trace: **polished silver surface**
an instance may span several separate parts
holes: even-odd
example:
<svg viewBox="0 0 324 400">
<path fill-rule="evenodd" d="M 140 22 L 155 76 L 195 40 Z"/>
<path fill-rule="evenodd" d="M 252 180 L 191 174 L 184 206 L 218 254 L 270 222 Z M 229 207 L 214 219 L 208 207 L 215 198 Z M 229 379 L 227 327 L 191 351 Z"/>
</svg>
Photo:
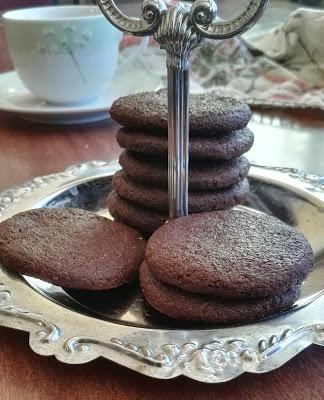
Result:
<svg viewBox="0 0 324 400">
<path fill-rule="evenodd" d="M 168 124 L 169 146 L 168 164 L 169 172 L 169 215 L 171 219 L 188 214 L 188 161 L 189 113 L 188 106 L 189 84 L 188 72 L 190 52 L 201 43 L 204 38 L 215 39 L 223 39 L 233 37 L 242 34 L 252 27 L 261 16 L 266 6 L 268 0 L 251 0 L 239 15 L 227 21 L 217 19 L 217 6 L 215 0 L 195 0 L 192 5 L 180 2 L 173 6 L 168 8 L 163 0 L 144 0 L 142 4 L 142 18 L 129 17 L 122 13 L 113 0 L 97 0 L 98 5 L 109 22 L 125 33 L 141 36 L 153 35 L 155 39 L 167 53 L 168 83 L 168 103 L 169 119 Z"/>
<path fill-rule="evenodd" d="M 188 187 L 189 139 L 189 130 L 188 126 L 189 122 L 188 98 L 187 94 L 189 89 L 189 78 L 187 69 L 175 69 L 169 66 L 168 71 L 168 99 L 169 109 L 168 128 L 169 132 L 175 132 L 175 134 L 168 135 L 168 175 L 169 189 L 169 214 L 170 218 L 175 218 L 179 216 L 188 214 Z"/>
<path fill-rule="evenodd" d="M 324 119 L 319 112 L 309 116 L 308 117 L 306 112 L 295 113 L 291 115 L 288 113 L 265 111 L 254 111 L 248 127 L 253 131 L 255 138 L 254 145 L 247 155 L 248 159 L 257 164 L 272 166 L 280 165 L 287 168 L 291 167 L 305 171 L 315 175 L 324 175 L 324 159 L 323 155 L 324 133 Z"/>
<path fill-rule="evenodd" d="M 274 215 L 303 232 L 311 244 L 315 255 L 315 267 L 303 285 L 302 294 L 292 309 L 284 314 L 254 324 L 224 327 L 196 325 L 171 321 L 149 308 L 143 301 L 136 283 L 107 292 L 69 291 L 42 281 L 12 273 L 2 265 L 0 269 L 0 325 L 30 332 L 30 347 L 39 354 L 54 355 L 61 361 L 74 364 L 87 362 L 101 356 L 149 376 L 164 379 L 182 375 L 201 381 L 213 383 L 227 381 L 247 371 L 258 373 L 269 371 L 280 366 L 312 343 L 324 346 L 324 178 L 287 168 L 253 167 L 249 176 L 251 191 L 246 207 L 247 211 L 260 212 Z M 109 217 L 106 207 L 106 198 L 114 172 L 119 168 L 117 164 L 107 164 L 103 162 L 93 162 L 72 167 L 63 173 L 37 178 L 23 185 L 0 194 L 0 221 L 24 210 L 39 207 L 79 207 Z"/>
</svg>

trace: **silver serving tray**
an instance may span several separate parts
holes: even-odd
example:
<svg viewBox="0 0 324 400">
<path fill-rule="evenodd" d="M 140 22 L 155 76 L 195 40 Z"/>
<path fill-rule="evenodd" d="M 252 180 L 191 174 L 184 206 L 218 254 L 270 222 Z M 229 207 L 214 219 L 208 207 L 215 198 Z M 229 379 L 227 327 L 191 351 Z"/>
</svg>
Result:
<svg viewBox="0 0 324 400">
<path fill-rule="evenodd" d="M 301 296 L 289 312 L 254 324 L 226 327 L 194 325 L 171 321 L 155 312 L 144 303 L 136 284 L 106 292 L 65 291 L 61 288 L 36 279 L 15 274 L 0 265 L 0 325 L 30 332 L 30 347 L 37 353 L 43 355 L 54 355 L 60 361 L 73 364 L 81 364 L 100 357 L 104 357 L 148 376 L 164 379 L 185 375 L 195 380 L 212 383 L 227 381 L 245 372 L 263 373 L 279 367 L 312 343 L 324 346 L 324 179 L 289 169 L 260 167 L 253 166 L 249 174 L 251 191 L 247 207 L 276 216 L 304 233 L 313 247 L 316 261 L 314 269 L 304 283 Z M 106 207 L 106 196 L 110 188 L 112 175 L 119 168 L 117 163 L 91 162 L 70 168 L 62 173 L 37 178 L 19 187 L 5 191 L 0 196 L 0 221 L 21 211 L 41 207 L 80 207 L 109 217 Z"/>
</svg>

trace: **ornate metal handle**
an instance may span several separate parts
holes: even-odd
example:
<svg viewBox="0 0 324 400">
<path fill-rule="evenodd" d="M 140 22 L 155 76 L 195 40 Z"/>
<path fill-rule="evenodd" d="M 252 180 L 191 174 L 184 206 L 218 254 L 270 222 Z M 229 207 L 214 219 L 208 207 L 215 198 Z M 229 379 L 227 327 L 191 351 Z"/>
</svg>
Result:
<svg viewBox="0 0 324 400">
<path fill-rule="evenodd" d="M 211 39 L 215 39 L 219 40 L 233 37 L 242 34 L 251 28 L 258 20 L 262 15 L 269 0 L 251 0 L 244 10 L 239 15 L 228 21 L 215 21 L 217 8 L 215 2 L 212 0 L 196 0 L 191 8 L 191 21 L 197 31 L 205 37 Z"/>
<path fill-rule="evenodd" d="M 190 10 L 190 19 L 197 32 L 203 36 L 212 39 L 222 39 L 236 36 L 243 33 L 252 27 L 257 21 L 262 14 L 268 1 L 269 0 L 251 0 L 244 10 L 237 16 L 229 21 L 213 21 L 216 17 L 217 8 L 215 0 L 195 0 Z M 125 33 L 142 36 L 151 35 L 155 33 L 159 27 L 163 16 L 167 12 L 167 7 L 163 0 L 144 0 L 142 6 L 142 19 L 129 17 L 123 14 L 116 5 L 114 0 L 97 0 L 98 5 L 105 16 L 114 26 Z"/>
<path fill-rule="evenodd" d="M 103 13 L 110 23 L 114 25 L 118 29 L 125 33 L 138 36 L 148 36 L 153 34 L 158 28 L 161 22 L 163 13 L 166 12 L 167 8 L 163 0 L 144 0 L 142 4 L 142 19 L 138 18 L 132 18 L 125 15 L 120 11 L 116 5 L 114 0 L 97 0 L 97 3 Z"/>
<path fill-rule="evenodd" d="M 245 9 L 236 17 L 229 21 L 216 21 L 217 8 L 215 0 L 195 0 L 191 7 L 186 4 L 180 3 L 168 9 L 163 0 L 144 0 L 142 4 L 142 18 L 131 18 L 123 14 L 118 8 L 113 0 L 97 0 L 98 5 L 107 19 L 117 28 L 125 33 L 140 36 L 153 35 L 155 39 L 167 53 L 168 83 L 168 136 L 169 158 L 168 164 L 169 176 L 169 217 L 174 218 L 188 214 L 188 165 L 189 117 L 188 103 L 189 87 L 188 69 L 190 51 L 201 44 L 203 38 L 216 39 L 226 39 L 243 33 L 254 25 L 262 14 L 269 0 L 251 0 Z"/>
</svg>

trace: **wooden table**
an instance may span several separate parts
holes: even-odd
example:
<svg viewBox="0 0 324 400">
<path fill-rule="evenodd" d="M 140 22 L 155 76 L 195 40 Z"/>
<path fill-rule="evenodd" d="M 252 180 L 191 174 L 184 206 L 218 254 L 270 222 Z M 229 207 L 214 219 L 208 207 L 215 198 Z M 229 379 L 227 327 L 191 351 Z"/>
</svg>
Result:
<svg viewBox="0 0 324 400">
<path fill-rule="evenodd" d="M 312 346 L 276 371 L 262 375 L 245 374 L 232 382 L 216 385 L 201 384 L 184 378 L 178 378 L 167 382 L 150 379 L 104 360 L 99 360 L 82 366 L 61 364 L 52 357 L 42 357 L 34 354 L 28 345 L 28 336 L 24 333 L 0 327 L 0 400 L 13 400 L 110 399 L 117 400 L 174 399 L 179 400 L 190 399 L 203 400 L 213 399 L 222 400 L 246 399 L 315 400 L 324 399 L 324 348 Z M 16 116 L 0 112 L 0 190 L 19 183 L 38 175 L 42 175 L 62 170 L 69 165 L 94 159 L 111 160 L 116 159 L 120 151 L 115 139 L 116 124 L 108 120 L 99 124 L 71 127 L 38 125 L 20 120 Z M 307 130 L 315 137 L 315 143 L 308 139 L 306 148 L 311 170 L 319 170 L 323 156 L 319 154 L 313 157 L 316 147 L 324 143 L 322 135 L 323 121 L 322 116 L 289 116 L 284 117 L 296 121 L 304 126 L 302 141 Z M 289 154 L 290 143 L 281 142 L 287 149 L 280 147 L 279 155 L 274 152 L 275 162 L 279 165 L 288 162 L 301 162 L 298 155 Z M 11 68 L 4 46 L 4 42 L 0 34 L 0 72 Z M 257 141 L 261 153 L 253 155 L 262 159 L 262 154 L 268 153 L 268 144 L 260 135 Z"/>
</svg>

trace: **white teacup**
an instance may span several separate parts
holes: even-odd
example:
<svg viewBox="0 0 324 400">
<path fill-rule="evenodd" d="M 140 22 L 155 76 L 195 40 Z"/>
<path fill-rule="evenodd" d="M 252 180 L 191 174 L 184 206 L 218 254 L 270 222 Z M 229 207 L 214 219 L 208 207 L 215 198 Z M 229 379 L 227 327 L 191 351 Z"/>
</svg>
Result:
<svg viewBox="0 0 324 400">
<path fill-rule="evenodd" d="M 121 33 L 108 22 L 96 6 L 53 6 L 15 10 L 7 12 L 3 16 L 6 38 L 13 64 L 21 80 L 28 90 L 36 96 L 48 102 L 61 104 L 86 103 L 95 99 L 111 81 L 118 65 L 118 51 Z M 138 50 L 142 50 L 147 42 L 143 41 Z M 129 57 L 133 59 L 134 54 Z"/>
</svg>

